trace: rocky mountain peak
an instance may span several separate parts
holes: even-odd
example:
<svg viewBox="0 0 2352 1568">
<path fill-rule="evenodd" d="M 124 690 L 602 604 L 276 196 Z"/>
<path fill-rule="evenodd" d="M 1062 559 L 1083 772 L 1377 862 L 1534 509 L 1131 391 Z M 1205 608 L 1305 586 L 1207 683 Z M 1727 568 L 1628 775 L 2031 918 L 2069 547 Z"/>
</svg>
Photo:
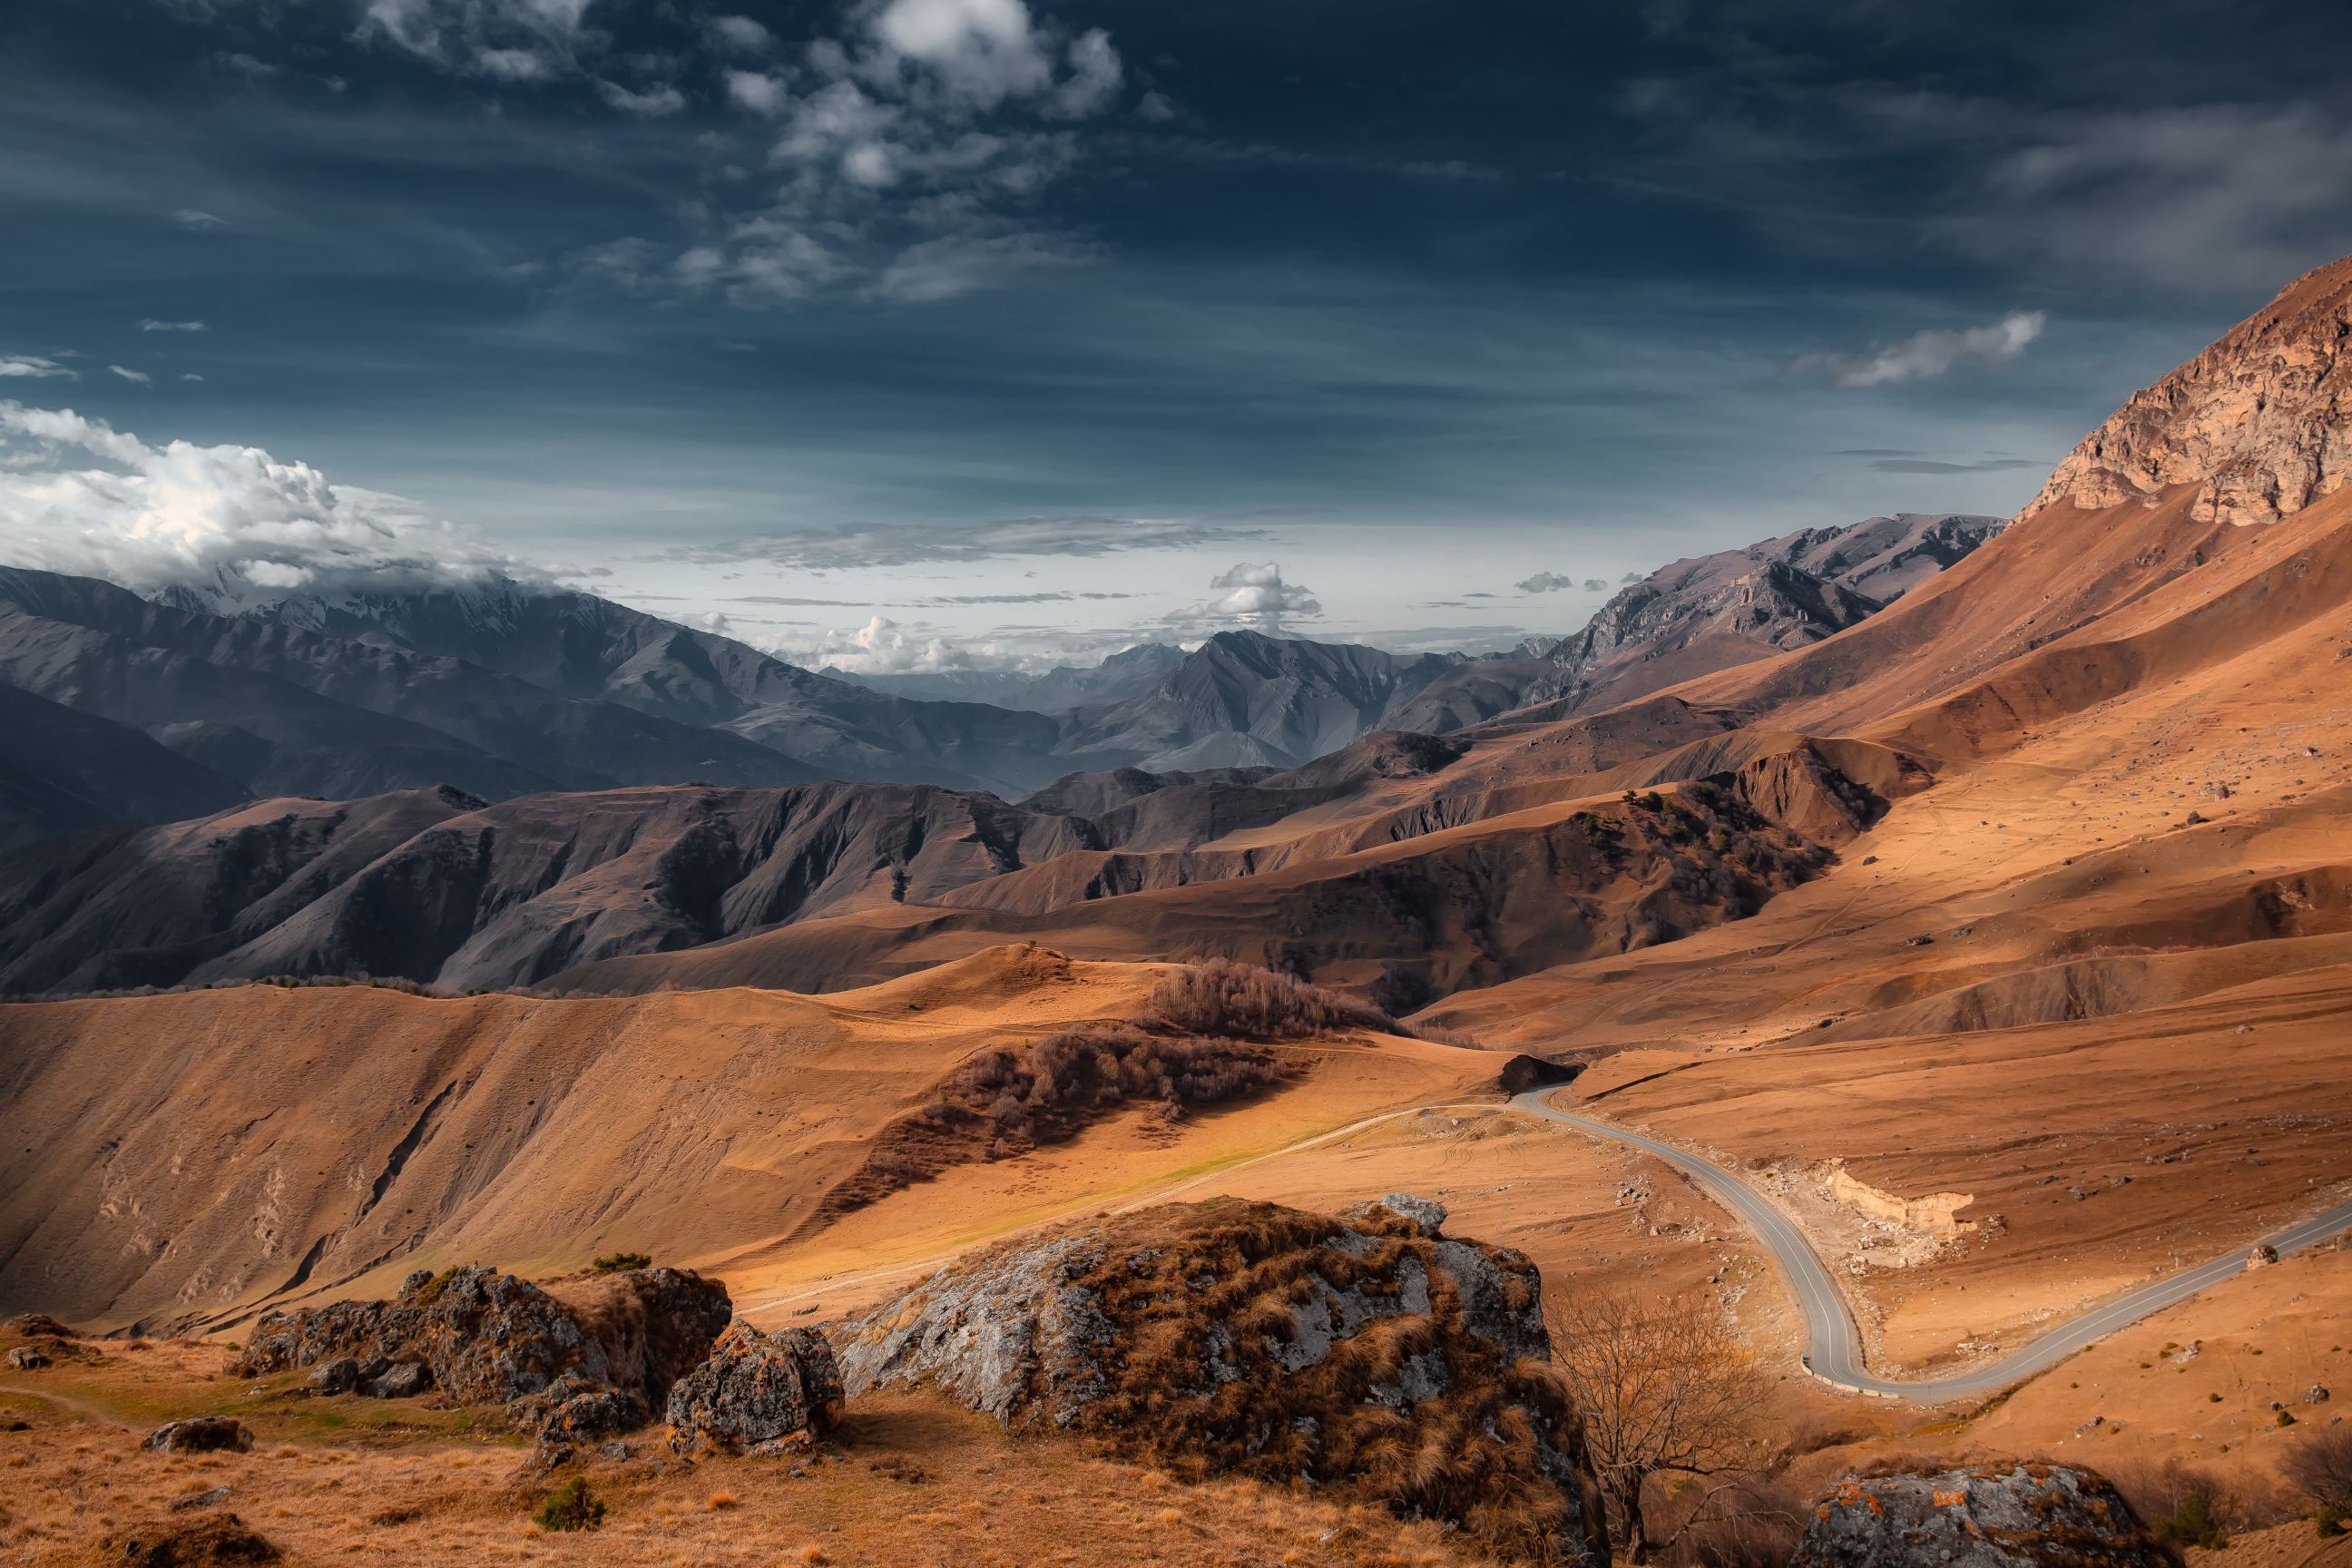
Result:
<svg viewBox="0 0 2352 1568">
<path fill-rule="evenodd" d="M 2152 505 L 2173 486 L 2197 485 L 2192 515 L 2198 521 L 2245 525 L 2274 522 L 2338 488 L 2352 472 L 2352 366 L 2347 363 L 2347 336 L 2352 332 L 2352 258 L 2310 271 L 2201 353 L 2131 398 L 2063 460 L 2021 521 L 2063 503 L 2091 510 L 2136 500 Z"/>
</svg>

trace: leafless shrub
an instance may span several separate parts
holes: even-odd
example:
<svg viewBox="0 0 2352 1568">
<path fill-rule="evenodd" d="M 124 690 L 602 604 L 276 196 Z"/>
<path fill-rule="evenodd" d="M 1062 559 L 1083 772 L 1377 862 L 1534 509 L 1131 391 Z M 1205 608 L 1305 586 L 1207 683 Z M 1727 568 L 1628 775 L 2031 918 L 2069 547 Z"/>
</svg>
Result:
<svg viewBox="0 0 2352 1568">
<path fill-rule="evenodd" d="M 1782 1485 L 1753 1478 L 1717 1490 L 1693 1482 L 1665 1489 L 1664 1500 L 1652 1508 L 1660 1517 L 1659 1532 L 1675 1542 L 1654 1560 L 1667 1568 L 1782 1568 L 1790 1559 L 1802 1534 L 1808 1512 L 1806 1500 Z"/>
<path fill-rule="evenodd" d="M 2327 1426 L 2302 1438 L 2287 1453 L 2280 1468 L 2287 1482 L 2314 1504 L 2344 1514 L 2352 1514 L 2352 1424 Z"/>
<path fill-rule="evenodd" d="M 1738 1534 L 1744 1508 L 1768 1493 L 1760 1482 L 1769 1454 L 1765 1423 L 1770 1386 L 1747 1346 L 1712 1304 L 1687 1300 L 1645 1301 L 1629 1295 L 1595 1290 L 1561 1296 L 1548 1314 L 1559 1367 L 1584 1418 L 1588 1445 L 1612 1517 L 1612 1531 L 1633 1562 L 1643 1563 L 1717 1526 Z"/>
</svg>

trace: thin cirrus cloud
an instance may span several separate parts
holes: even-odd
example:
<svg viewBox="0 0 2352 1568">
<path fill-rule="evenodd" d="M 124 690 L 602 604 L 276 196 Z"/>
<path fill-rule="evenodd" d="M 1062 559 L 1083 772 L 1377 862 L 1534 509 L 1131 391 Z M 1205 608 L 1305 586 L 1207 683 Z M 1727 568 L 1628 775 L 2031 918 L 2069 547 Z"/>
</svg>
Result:
<svg viewBox="0 0 2352 1568">
<path fill-rule="evenodd" d="M 934 609 L 992 605 L 1126 600 L 1147 596 L 1131 592 L 1059 590 L 999 594 L 937 595 L 904 600 L 847 599 L 765 595 L 729 595 L 726 603 L 772 607 L 819 607 L 887 609 Z"/>
<path fill-rule="evenodd" d="M 78 378 L 78 373 L 52 358 L 35 355 L 0 354 L 0 379 Z"/>
<path fill-rule="evenodd" d="M 1945 374 L 1964 359 L 1996 363 L 2012 361 L 2041 335 L 2047 322 L 2044 311 L 2015 311 L 1989 325 L 1961 330 L 1929 329 L 1865 353 L 1822 353 L 1802 357 L 1791 367 L 1797 371 L 1825 374 L 1835 386 L 1845 388 L 1868 388 L 1932 378 Z"/>
<path fill-rule="evenodd" d="M 574 64 L 589 0 L 365 0 L 359 36 L 396 47 L 423 61 L 454 72 L 481 75 L 506 81 L 541 81 L 564 75 Z"/>
<path fill-rule="evenodd" d="M 147 332 L 184 333 L 200 333 L 209 330 L 207 324 L 201 321 L 168 321 L 147 317 L 139 323 L 141 331 Z"/>
<path fill-rule="evenodd" d="M 755 563 L 787 568 L 829 571 L 1029 557 L 1094 558 L 1135 551 L 1174 550 L 1263 539 L 1266 530 L 1244 524 L 1198 519 L 1073 516 L 879 527 L 852 525 L 790 529 L 709 545 L 680 546 L 665 552 L 662 558 L 688 564 L 716 565 Z"/>
<path fill-rule="evenodd" d="M 1934 458 L 1918 450 L 1903 448 L 1868 447 L 1833 450 L 1828 455 L 1868 459 L 1867 468 L 1876 472 L 1926 475 L 1951 475 L 2046 468 L 2049 465 L 2042 460 L 1996 455 L 1965 462 Z"/>
<path fill-rule="evenodd" d="M 74 412 L 0 401 L 0 537 L 6 538 L 8 563 L 98 576 L 142 591 L 180 584 L 239 584 L 257 594 L 361 585 L 391 589 L 478 580 L 493 573 L 535 577 L 536 574 L 461 529 L 395 496 L 334 483 L 316 468 L 250 447 L 198 445 L 179 439 L 158 445 Z"/>
<path fill-rule="evenodd" d="M 110 364 L 106 367 L 110 374 L 128 382 L 140 385 L 152 385 L 153 377 L 149 374 L 118 364 Z"/>
</svg>

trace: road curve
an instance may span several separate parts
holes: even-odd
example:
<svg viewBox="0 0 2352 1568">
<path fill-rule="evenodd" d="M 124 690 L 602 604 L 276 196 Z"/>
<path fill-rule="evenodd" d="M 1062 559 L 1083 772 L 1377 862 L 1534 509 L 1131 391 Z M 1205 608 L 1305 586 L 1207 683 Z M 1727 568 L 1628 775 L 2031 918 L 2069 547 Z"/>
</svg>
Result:
<svg viewBox="0 0 2352 1568">
<path fill-rule="evenodd" d="M 1797 1227 L 1762 1194 L 1731 1172 L 1672 1145 L 1610 1123 L 1557 1109 L 1544 1100 L 1549 1089 L 1517 1096 L 1512 1108 L 1638 1149 L 1678 1169 L 1748 1225 L 1789 1279 L 1804 1313 L 1809 1344 L 1804 1365 L 1817 1376 L 1833 1384 L 1876 1396 L 1932 1403 L 1988 1395 L 2042 1371 L 2122 1328 L 2242 1272 L 2252 1247 L 2237 1249 L 2203 1264 L 2151 1282 L 2044 1332 L 1991 1365 L 1949 1377 L 1895 1382 L 1869 1373 L 1852 1312 L 1826 1267 Z M 2352 1228 L 2351 1201 L 2263 1238 L 2280 1255 L 2306 1247 Z"/>
</svg>

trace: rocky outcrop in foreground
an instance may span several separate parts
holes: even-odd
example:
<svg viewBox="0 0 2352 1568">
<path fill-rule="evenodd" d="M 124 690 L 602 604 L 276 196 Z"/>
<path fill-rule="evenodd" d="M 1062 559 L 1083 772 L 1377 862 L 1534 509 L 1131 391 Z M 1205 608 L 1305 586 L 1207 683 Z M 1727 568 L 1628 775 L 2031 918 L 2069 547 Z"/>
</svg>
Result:
<svg viewBox="0 0 2352 1568">
<path fill-rule="evenodd" d="M 1551 1373 L 1536 1268 L 1515 1251 L 1442 1236 L 1443 1206 L 1397 1194 L 1334 1217 L 1234 1200 L 1163 1206 L 1043 1233 L 953 1265 L 903 1298 L 832 1331 L 849 1393 L 930 1380 L 951 1397 L 1009 1425 L 1091 1434 L 1189 1479 L 1223 1473 L 1325 1487 L 1382 1502 L 1402 1515 L 1456 1522 L 1500 1552 L 1546 1561 L 1608 1563 L 1604 1517 L 1576 1408 Z"/>
<path fill-rule="evenodd" d="M 296 1368 L 314 1368 L 312 1384 L 326 1393 L 358 1391 L 393 1398 L 436 1389 L 459 1404 L 504 1404 L 518 1422 L 536 1428 L 551 1442 L 603 1436 L 643 1425 L 665 1405 L 675 1381 L 702 1363 L 732 1315 L 725 1287 L 688 1271 L 660 1268 L 622 1273 L 584 1284 L 561 1300 L 537 1285 L 481 1265 L 444 1271 L 413 1273 L 394 1300 L 353 1300 L 261 1318 L 247 1343 L 237 1374 L 249 1377 Z"/>
<path fill-rule="evenodd" d="M 242 1422 L 226 1415 L 207 1415 L 173 1421 L 162 1426 L 142 1441 L 142 1447 L 172 1454 L 224 1451 L 247 1453 L 253 1448 L 253 1434 Z"/>
<path fill-rule="evenodd" d="M 1818 1504 L 1789 1568 L 2172 1568 L 2179 1557 L 2148 1532 L 2114 1486 L 2093 1471 L 2039 1463 L 2005 1462 L 1970 1468 L 1849 1479 Z"/>
<path fill-rule="evenodd" d="M 677 1447 L 772 1457 L 804 1451 L 841 1422 L 845 1394 L 834 1350 L 821 1334 L 806 1329 L 786 1329 L 770 1335 L 739 1321 L 720 1335 L 706 1362 L 672 1386 L 666 1411 Z"/>
</svg>

